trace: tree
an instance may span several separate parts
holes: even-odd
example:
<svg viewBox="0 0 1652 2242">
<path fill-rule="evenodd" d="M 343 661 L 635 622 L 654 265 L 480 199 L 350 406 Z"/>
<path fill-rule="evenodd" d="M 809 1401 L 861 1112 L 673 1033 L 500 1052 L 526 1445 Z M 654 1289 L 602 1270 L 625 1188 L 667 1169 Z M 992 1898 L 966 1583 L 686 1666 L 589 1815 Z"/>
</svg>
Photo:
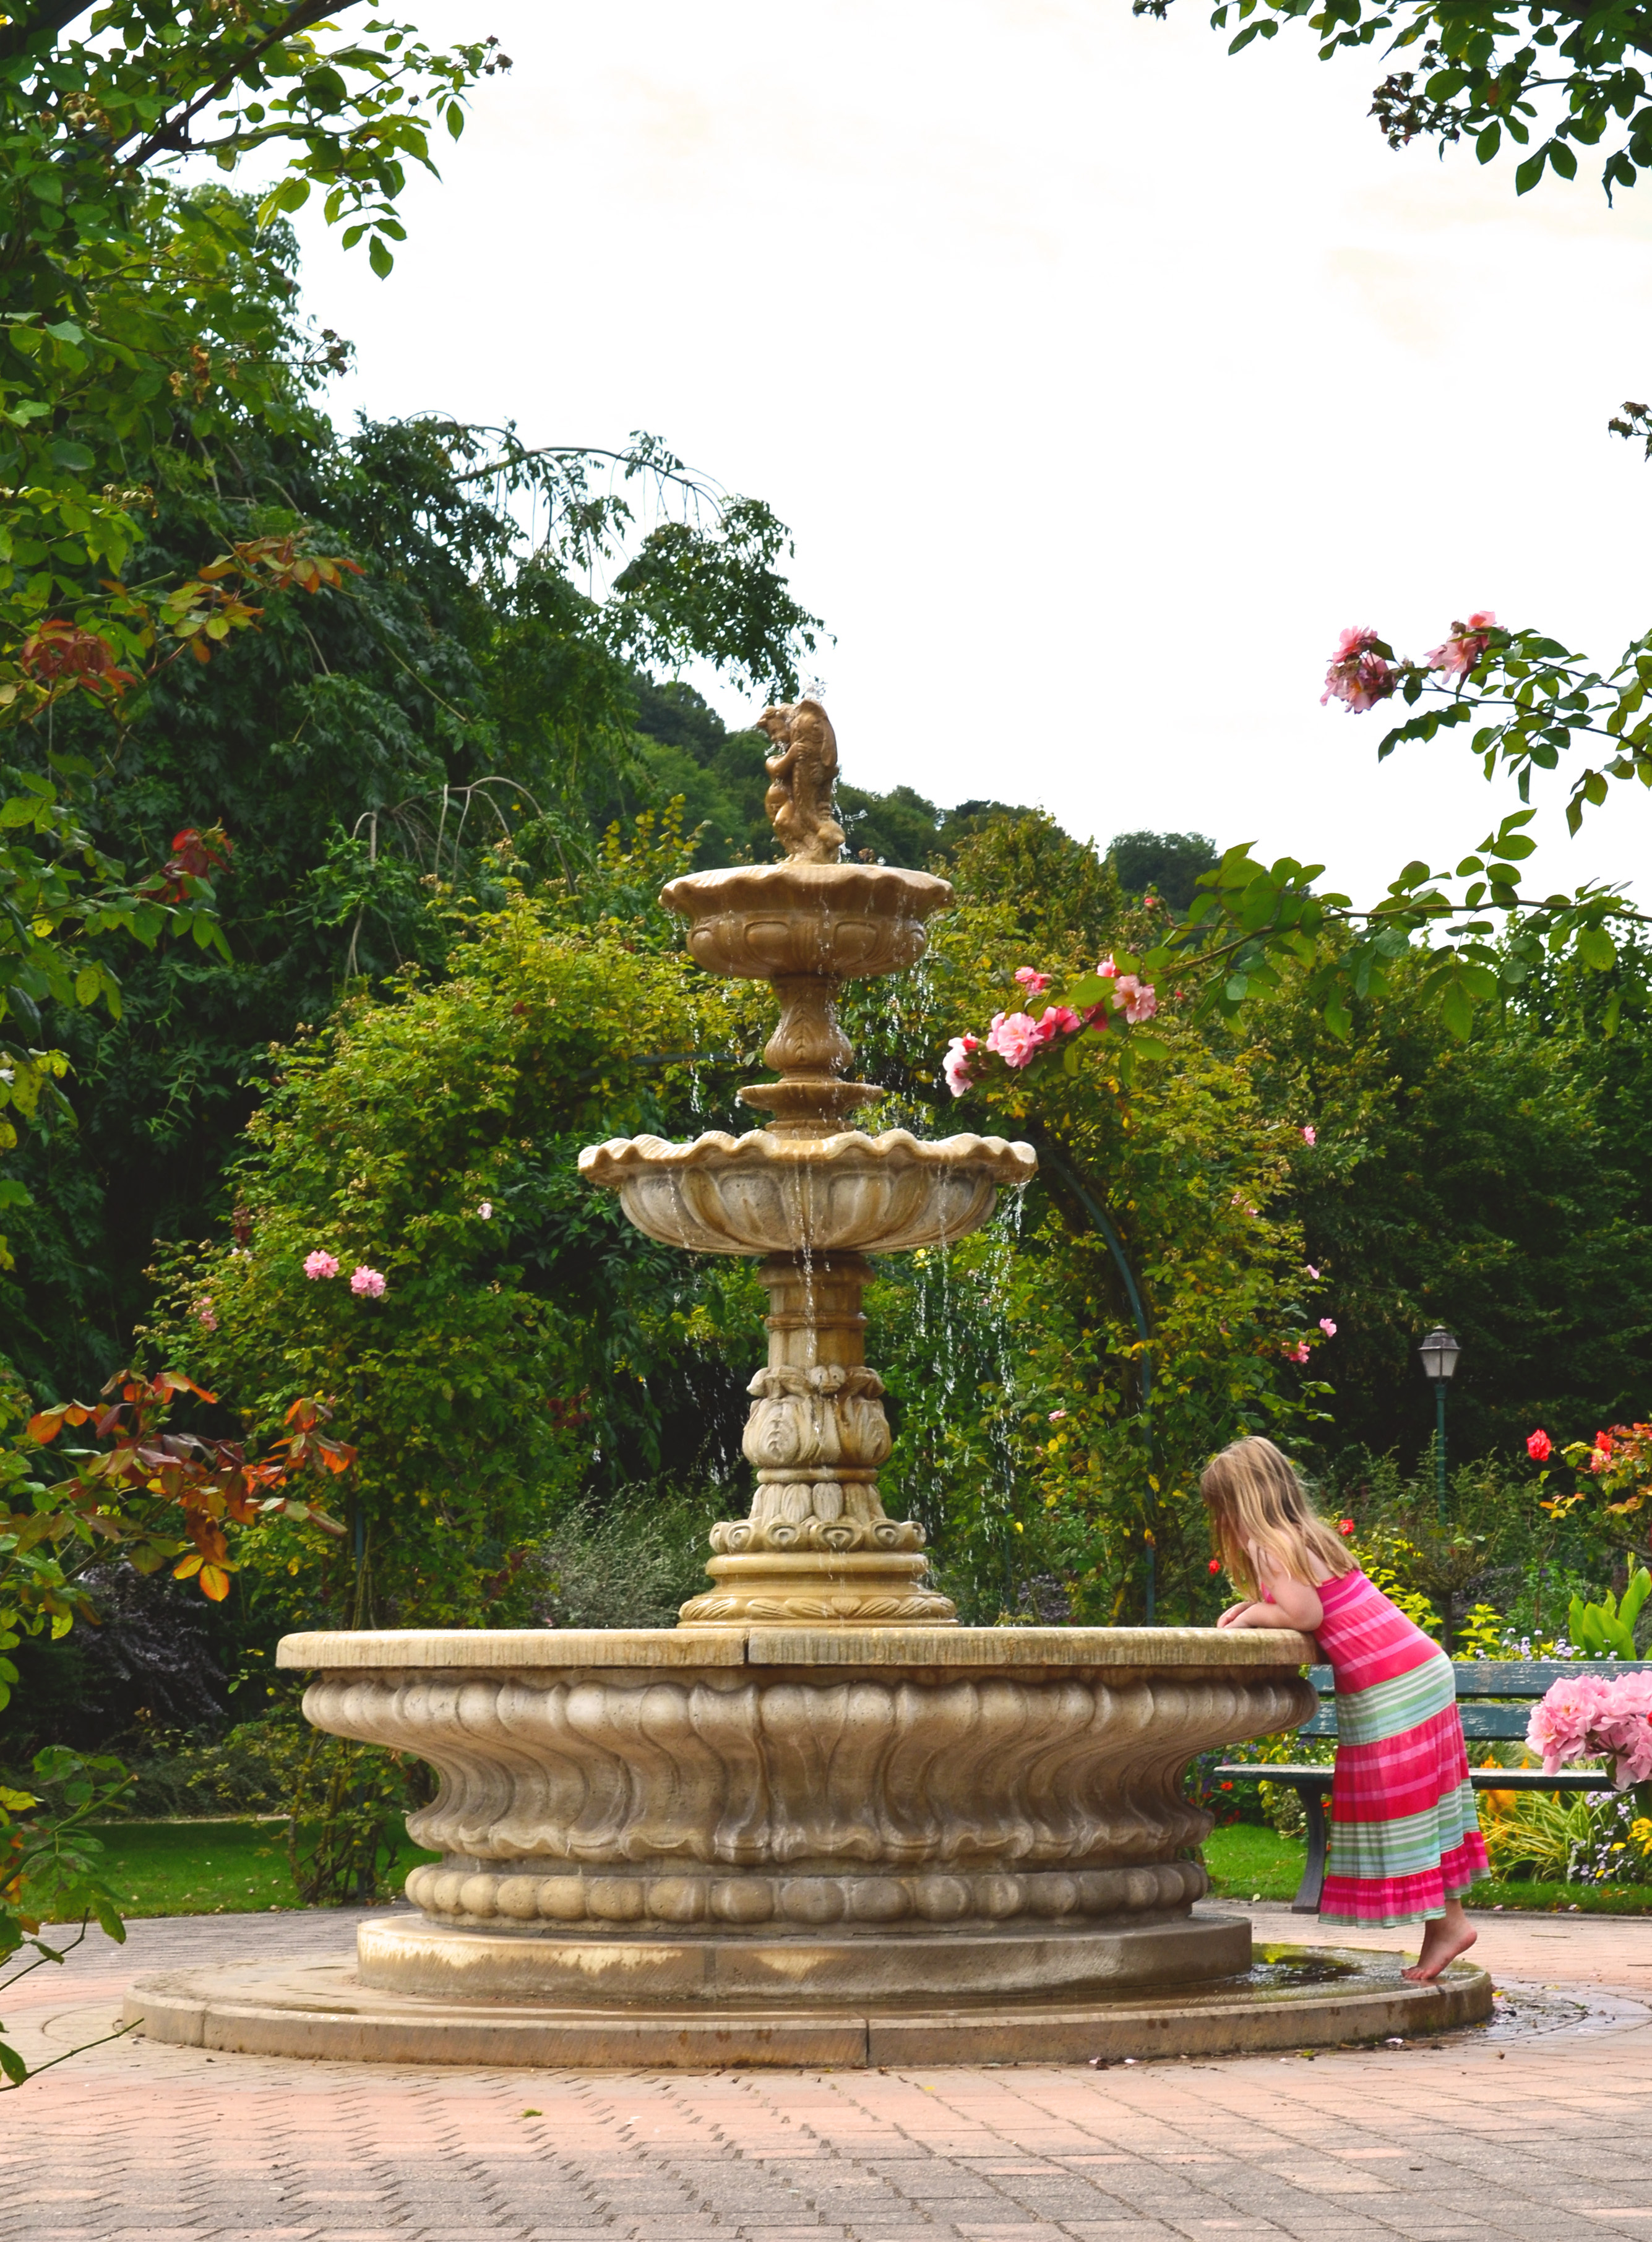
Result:
<svg viewBox="0 0 1652 2242">
<path fill-rule="evenodd" d="M 1448 1411 L 1453 1457 L 1517 1456 L 1537 1424 L 1587 1430 L 1643 1413 L 1652 1333 L 1652 1198 L 1647 1191 L 1642 1091 L 1648 1065 L 1645 960 L 1636 949 L 1610 982 L 1575 964 L 1539 970 L 1507 1004 L 1481 1010 L 1467 1039 L 1458 1039 L 1419 992 L 1420 968 L 1399 970 L 1381 999 L 1360 1002 L 1346 1043 L 1289 986 L 1247 1024 L 1264 1056 L 1263 1093 L 1276 1109 L 1288 1102 L 1316 1127 L 1314 1149 L 1294 1164 L 1291 1204 L 1303 1225 L 1306 1259 L 1321 1269 L 1338 1334 L 1325 1350 L 1325 1447 L 1396 1451 L 1407 1466 L 1432 1443 L 1434 1403 L 1414 1352 L 1423 1332 L 1443 1322 L 1464 1342 Z M 1604 1038 L 1601 1017 L 1615 996 L 1622 1003 L 1618 1036 Z"/>
<path fill-rule="evenodd" d="M 1299 20 L 1318 37 L 1320 59 L 1385 42 L 1385 55 L 1414 56 L 1416 66 L 1391 72 L 1376 87 L 1371 111 L 1390 146 L 1400 150 L 1420 137 L 1446 145 L 1469 138 L 1482 164 L 1498 156 L 1506 138 L 1518 150 L 1530 149 L 1515 167 L 1516 192 L 1525 193 L 1538 183 L 1546 166 L 1566 180 L 1576 176 L 1576 149 L 1608 145 L 1601 179 L 1609 199 L 1615 185 L 1631 186 L 1652 162 L 1652 113 L 1643 57 L 1652 57 L 1652 27 L 1639 10 L 1622 5 L 1588 6 L 1584 0 L 1539 0 L 1519 12 L 1476 0 L 1220 0 L 1210 19 L 1218 30 L 1236 27 L 1229 53 L 1276 36 L 1282 23 Z M 1171 0 L 1132 0 L 1134 14 L 1165 17 Z"/>
<path fill-rule="evenodd" d="M 278 1424 L 297 1393 L 328 1391 L 357 1458 L 347 1491 L 349 1537 L 329 1553 L 290 1547 L 284 1530 L 260 1543 L 266 1581 L 287 1617 L 353 1625 L 473 1624 L 527 1593 L 518 1574 L 529 1547 L 577 1498 L 663 1474 L 685 1484 L 738 1446 L 735 1382 L 696 1373 L 698 1346 L 717 1353 L 725 1278 L 647 1240 L 577 1177 L 578 1148 L 625 1127 L 665 1132 L 688 1123 L 695 1080 L 708 1087 L 734 1015 L 684 957 L 639 942 L 637 916 L 588 925 L 517 893 L 496 913 L 465 916 L 439 978 L 412 970 L 382 993 L 349 998 L 329 1026 L 285 1053 L 236 1171 L 238 1225 L 208 1242 L 172 1247 L 161 1259 L 162 1312 L 146 1333 L 151 1345 L 219 1382 L 254 1431 Z M 656 889 L 663 868 L 656 853 L 635 867 L 615 861 L 616 887 L 635 869 Z"/>
<path fill-rule="evenodd" d="M 1183 915 L 1193 902 L 1198 876 L 1215 868 L 1221 854 L 1209 837 L 1197 833 L 1158 833 L 1142 830 L 1116 836 L 1108 851 L 1125 893 L 1138 898 L 1152 891 L 1173 912 Z"/>
</svg>

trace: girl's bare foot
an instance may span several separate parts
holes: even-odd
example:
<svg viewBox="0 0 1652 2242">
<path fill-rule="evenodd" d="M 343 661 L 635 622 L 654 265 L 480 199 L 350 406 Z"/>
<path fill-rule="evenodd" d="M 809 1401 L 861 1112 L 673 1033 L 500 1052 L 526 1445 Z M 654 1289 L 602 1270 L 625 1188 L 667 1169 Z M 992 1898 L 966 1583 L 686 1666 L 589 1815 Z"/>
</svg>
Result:
<svg viewBox="0 0 1652 2242">
<path fill-rule="evenodd" d="M 1434 1983 L 1448 1965 L 1474 1945 L 1477 1934 L 1467 1919 L 1460 1902 L 1448 1902 L 1445 1916 L 1427 1921 L 1418 1963 L 1400 1971 L 1402 1977 L 1415 1984 Z"/>
</svg>

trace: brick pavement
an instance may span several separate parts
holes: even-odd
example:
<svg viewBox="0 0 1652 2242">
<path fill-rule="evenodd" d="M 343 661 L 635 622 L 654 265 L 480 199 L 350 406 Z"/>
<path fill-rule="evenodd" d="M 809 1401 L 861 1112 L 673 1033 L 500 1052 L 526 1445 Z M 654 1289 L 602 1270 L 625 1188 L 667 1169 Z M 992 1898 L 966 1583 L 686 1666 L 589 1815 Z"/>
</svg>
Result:
<svg viewBox="0 0 1652 2242">
<path fill-rule="evenodd" d="M 627 2242 L 1204 2242 L 1285 2236 L 1321 2242 L 1443 2242 L 1652 2234 L 1652 2016 L 1638 1999 L 1652 1979 L 1652 1921 L 1481 1916 L 1482 1950 L 1507 1991 L 1498 2024 L 1440 2046 L 1118 2066 L 663 2076 L 426 2070 L 277 2062 L 120 2040 L 77 2057 L 0 2105 L 0 2233 L 6 2242 L 566 2242 L 599 2232 Z M 319 1955 L 348 1949 L 356 1917 L 333 1914 L 137 1923 L 124 1953 L 104 1942 L 7 2002 L 37 2057 L 107 2028 L 125 1978 L 140 1969 L 272 1952 Z M 1316 1937 L 1317 1924 L 1256 1908 L 1259 1936 Z"/>
</svg>

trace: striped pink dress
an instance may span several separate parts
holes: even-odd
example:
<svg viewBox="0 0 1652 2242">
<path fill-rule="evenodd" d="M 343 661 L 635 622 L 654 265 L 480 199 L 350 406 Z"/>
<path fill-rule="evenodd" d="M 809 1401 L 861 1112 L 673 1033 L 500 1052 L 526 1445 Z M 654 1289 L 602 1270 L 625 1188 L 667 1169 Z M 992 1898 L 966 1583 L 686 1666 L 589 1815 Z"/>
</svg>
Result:
<svg viewBox="0 0 1652 2242">
<path fill-rule="evenodd" d="M 1444 1652 L 1356 1568 L 1318 1588 L 1325 1614 L 1316 1636 L 1335 1679 L 1338 1741 L 1332 1797 L 1333 1822 L 1320 1916 L 1332 1923 L 1393 1925 L 1442 1915 L 1447 1899 L 1461 1896 L 1488 1870 L 1467 1764 L 1451 1666 Z"/>
</svg>

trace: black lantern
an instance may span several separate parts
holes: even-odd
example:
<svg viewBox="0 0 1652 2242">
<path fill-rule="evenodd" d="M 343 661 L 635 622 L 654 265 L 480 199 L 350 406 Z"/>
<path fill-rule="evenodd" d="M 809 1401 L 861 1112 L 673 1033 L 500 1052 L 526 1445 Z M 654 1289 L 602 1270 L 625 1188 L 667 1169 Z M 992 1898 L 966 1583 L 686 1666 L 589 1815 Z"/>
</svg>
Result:
<svg viewBox="0 0 1652 2242">
<path fill-rule="evenodd" d="M 1445 1326 L 1437 1326 L 1422 1339 L 1418 1350 L 1424 1371 L 1434 1385 L 1437 1411 L 1435 1447 L 1437 1505 L 1441 1525 L 1445 1520 L 1447 1490 L 1445 1413 L 1447 1386 L 1454 1375 L 1462 1349 L 1453 1333 Z"/>
</svg>

